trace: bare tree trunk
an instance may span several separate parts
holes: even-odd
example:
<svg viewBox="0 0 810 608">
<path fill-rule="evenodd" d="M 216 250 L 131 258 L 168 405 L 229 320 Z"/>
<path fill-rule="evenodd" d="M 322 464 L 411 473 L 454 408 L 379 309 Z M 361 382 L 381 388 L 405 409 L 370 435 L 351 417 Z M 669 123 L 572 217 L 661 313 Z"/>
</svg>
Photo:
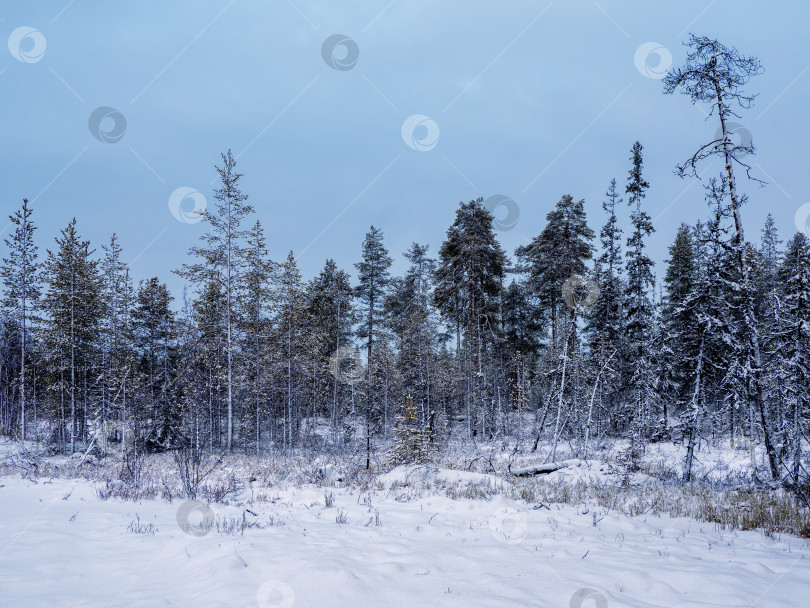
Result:
<svg viewBox="0 0 810 608">
<path fill-rule="evenodd" d="M 227 307 L 226 311 L 227 321 L 227 436 L 226 449 L 229 454 L 232 449 L 233 421 L 232 392 L 232 325 L 231 310 L 232 306 L 231 301 L 232 297 L 231 268 L 230 226 L 229 225 L 227 259 Z"/>
<path fill-rule="evenodd" d="M 25 305 L 27 297 L 25 291 L 25 277 L 23 281 L 22 306 L 21 333 L 21 350 L 20 354 L 21 358 L 21 398 L 20 402 L 21 414 L 21 440 L 26 441 L 26 377 L 25 371 L 26 353 L 26 309 Z"/>
<path fill-rule="evenodd" d="M 71 417 L 70 440 L 70 446 L 71 456 L 75 451 L 75 365 L 75 350 L 74 327 L 75 302 L 73 296 L 74 285 L 71 285 L 71 331 L 70 340 L 71 344 L 70 348 L 71 352 L 71 388 L 70 399 Z"/>
<path fill-rule="evenodd" d="M 372 397 L 373 375 L 372 357 L 374 296 L 374 284 L 372 280 L 369 292 L 368 338 L 367 351 L 367 384 L 366 416 L 366 470 L 370 469 L 371 435 L 371 417 Z"/>
<path fill-rule="evenodd" d="M 691 478 L 691 471 L 696 437 L 702 414 L 702 401 L 701 396 L 702 386 L 702 370 L 704 354 L 705 334 L 701 337 L 695 381 L 691 404 L 693 411 L 693 419 L 690 427 L 689 440 L 683 476 L 684 481 L 688 482 Z"/>
<path fill-rule="evenodd" d="M 284 447 L 292 449 L 292 400 L 291 365 L 292 355 L 291 346 L 292 320 L 290 311 L 288 314 L 287 349 L 287 416 L 287 428 L 284 433 Z M 288 442 L 288 434 L 289 436 L 289 445 Z"/>
<path fill-rule="evenodd" d="M 584 458 L 587 458 L 588 452 L 594 403 L 597 390 L 601 382 L 601 376 L 607 368 L 610 362 L 617 352 L 615 348 L 610 356 L 603 364 L 597 375 L 594 385 L 589 404 L 588 415 L 586 427 L 584 446 Z"/>
<path fill-rule="evenodd" d="M 232 363 L 231 340 L 231 325 L 230 316 L 229 314 L 228 325 L 228 335 L 227 339 L 228 343 L 227 350 L 228 381 L 227 392 L 227 443 L 226 448 L 228 453 L 230 453 L 232 449 L 233 421 L 232 390 Z"/>
<path fill-rule="evenodd" d="M 737 255 L 742 276 L 741 293 L 744 300 L 744 314 L 745 324 L 748 329 L 753 359 L 753 369 L 750 370 L 754 387 L 755 400 L 759 415 L 772 478 L 777 479 L 779 475 L 776 453 L 771 441 L 771 433 L 766 415 L 761 376 L 762 362 L 757 324 L 754 312 L 754 297 L 750 282 L 750 275 L 747 260 L 746 245 L 740 211 L 740 200 L 737 193 L 735 176 L 733 169 L 732 145 L 730 141 L 726 123 L 727 108 L 718 78 L 715 74 L 714 79 L 719 117 L 722 131 L 725 167 L 728 178 L 729 190 L 737 237 Z"/>
<path fill-rule="evenodd" d="M 801 465 L 802 450 L 801 445 L 802 439 L 800 409 L 801 401 L 797 398 L 794 408 L 793 424 L 794 446 L 792 473 L 794 485 L 798 486 L 799 482 L 799 476 Z"/>
<path fill-rule="evenodd" d="M 39 442 L 38 422 L 37 399 L 36 392 L 37 388 L 36 383 L 37 378 L 36 369 L 36 364 L 32 371 L 32 395 L 33 413 L 34 435 L 34 439 L 38 446 Z"/>
<path fill-rule="evenodd" d="M 559 390 L 558 402 L 553 440 L 553 444 L 551 457 L 551 461 L 554 462 L 556 458 L 556 452 L 560 429 L 560 421 L 562 408 L 564 399 L 564 395 L 568 356 L 568 346 L 569 342 L 566 336 L 563 352 L 563 364 L 561 382 Z"/>
<path fill-rule="evenodd" d="M 338 381 L 339 369 L 335 369 L 333 376 L 333 390 L 331 418 L 332 439 L 333 443 L 337 443 L 337 423 L 338 415 L 337 411 L 338 397 Z M 340 299 L 338 299 L 337 305 L 336 328 L 335 363 L 336 367 L 340 365 Z"/>
<path fill-rule="evenodd" d="M 261 364 L 260 341 L 259 335 L 260 327 L 260 308 L 257 312 L 255 321 L 256 335 L 254 338 L 255 359 L 256 370 L 254 388 L 255 427 L 255 436 L 256 454 L 260 454 L 260 397 L 261 375 Z"/>
<path fill-rule="evenodd" d="M 60 448 L 63 453 L 65 452 L 67 440 L 65 436 L 66 417 L 65 412 L 64 378 L 64 365 L 60 356 L 60 363 L 59 367 L 60 375 L 60 383 L 59 381 L 60 393 Z"/>
</svg>

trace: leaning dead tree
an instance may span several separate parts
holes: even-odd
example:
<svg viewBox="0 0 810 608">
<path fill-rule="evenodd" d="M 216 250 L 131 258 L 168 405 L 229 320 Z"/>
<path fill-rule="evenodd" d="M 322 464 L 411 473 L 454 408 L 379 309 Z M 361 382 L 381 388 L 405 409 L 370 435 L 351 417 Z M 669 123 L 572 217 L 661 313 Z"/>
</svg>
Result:
<svg viewBox="0 0 810 608">
<path fill-rule="evenodd" d="M 677 90 L 691 98 L 692 103 L 705 102 L 711 105 L 710 117 L 716 114 L 721 124 L 717 137 L 700 147 L 694 155 L 676 169 L 680 177 L 691 176 L 699 177 L 696 169 L 702 161 L 718 155 L 724 163 L 732 212 L 737 236 L 733 244 L 741 275 L 740 294 L 742 298 L 749 353 L 746 369 L 752 385 L 755 403 L 762 427 L 771 476 L 776 480 L 779 476 L 778 458 L 772 442 L 762 383 L 762 360 L 757 320 L 755 314 L 755 296 L 751 279 L 740 209 L 747 197 L 738 193 L 735 168 L 742 168 L 750 178 L 750 166 L 740 160 L 743 156 L 754 153 L 754 146 L 749 142 L 734 143 L 730 138 L 729 121 L 731 117 L 739 117 L 734 108 L 749 109 L 757 95 L 744 93 L 743 88 L 753 76 L 762 73 L 763 69 L 757 57 L 745 57 L 736 49 L 727 47 L 716 40 L 692 35 L 685 45 L 691 49 L 683 67 L 671 69 L 664 78 L 664 93 L 671 94 Z"/>
</svg>

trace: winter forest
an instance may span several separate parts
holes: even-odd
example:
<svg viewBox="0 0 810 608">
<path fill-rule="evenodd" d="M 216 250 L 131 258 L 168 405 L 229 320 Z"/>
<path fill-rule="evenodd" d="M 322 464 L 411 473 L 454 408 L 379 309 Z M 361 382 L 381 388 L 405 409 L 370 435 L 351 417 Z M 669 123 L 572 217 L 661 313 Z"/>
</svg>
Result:
<svg viewBox="0 0 810 608">
<path fill-rule="evenodd" d="M 694 225 L 681 224 L 670 247 L 664 276 L 655 278 L 644 242 L 653 229 L 645 204 L 644 147 L 637 141 L 628 152 L 628 174 L 607 183 L 602 217 L 586 218 L 583 201 L 564 193 L 531 243 L 508 254 L 500 245 L 484 199 L 462 202 L 436 253 L 417 241 L 403 254 L 411 266 L 404 276 L 392 276 L 383 230 L 371 226 L 358 250 L 355 282 L 330 259 L 316 277 L 302 278 L 292 252 L 282 261 L 270 260 L 263 230 L 239 184 L 240 174 L 230 150 L 221 156 L 214 208 L 203 212 L 207 230 L 182 267 L 167 269 L 186 279 L 193 288 L 175 296 L 157 276 L 134 285 L 115 235 L 98 248 L 82 238 L 76 218 L 50 243 L 40 245 L 35 211 L 26 199 L 13 215 L 2 272 L 5 289 L 2 343 L 2 427 L 7 434 L 46 443 L 69 455 L 95 441 L 102 452 L 122 448 L 151 452 L 180 449 L 211 453 L 334 450 L 364 461 L 423 459 L 453 438 L 471 443 L 514 437 L 519 450 L 536 451 L 541 441 L 552 445 L 552 461 L 559 441 L 574 442 L 584 458 L 591 442 L 605 436 L 628 438 L 627 465 L 633 468 L 649 442 L 674 441 L 687 447 L 683 477 L 689 481 L 692 449 L 700 439 L 766 447 L 767 467 L 757 475 L 798 487 L 806 476 L 802 454 L 810 411 L 810 241 L 802 231 L 781 239 L 771 219 L 747 240 L 741 219 L 749 149 L 728 137 L 703 143 L 678 171 L 691 172 L 710 155 L 722 156 L 725 171 L 704 181 L 706 217 Z M 742 88 L 761 69 L 757 61 L 706 39 L 693 38 L 689 65 L 666 76 L 665 89 L 710 101 L 721 128 L 754 98 Z M 624 234 L 617 217 L 629 217 L 632 228 Z M 393 440 L 395 453 L 383 455 Z"/>
<path fill-rule="evenodd" d="M 654 259 L 647 244 L 656 230 L 649 206 L 650 176 L 644 132 L 628 135 L 623 174 L 603 175 L 604 197 L 586 207 L 573 176 L 569 191 L 539 203 L 550 209 L 527 243 L 508 251 L 500 242 L 499 213 L 515 202 L 478 198 L 460 202 L 441 242 L 414 241 L 405 251 L 392 251 L 385 238 L 398 227 L 372 225 L 354 248 L 354 267 L 342 268 L 330 257 L 315 276 L 303 276 L 294 251 L 276 260 L 234 153 L 228 148 L 212 161 L 212 201 L 197 213 L 201 235 L 182 260 L 166 260 L 164 275 L 135 280 L 115 231 L 102 243 L 85 239 L 81 213 L 54 235 L 37 228 L 43 210 L 27 198 L 15 204 L 4 238 L 0 346 L 0 466 L 4 511 L 17 512 L 49 478 L 66 522 L 74 488 L 97 523 L 117 516 L 112 533 L 153 542 L 197 564 L 198 579 L 231 566 L 247 573 L 262 559 L 247 539 L 289 547 L 290 571 L 279 562 L 235 591 L 213 574 L 201 605 L 224 605 L 238 594 L 262 606 L 331 604 L 317 593 L 336 593 L 347 602 L 407 604 L 416 597 L 449 605 L 480 583 L 464 566 L 421 565 L 431 554 L 456 555 L 441 535 L 486 533 L 488 545 L 474 545 L 493 566 L 490 595 L 468 605 L 663 606 L 743 605 L 796 606 L 810 579 L 792 560 L 810 556 L 804 540 L 810 532 L 810 232 L 797 222 L 795 233 L 780 232 L 771 213 L 762 226 L 747 220 L 749 196 L 765 186 L 753 143 L 736 137 L 730 124 L 745 117 L 755 103 L 762 64 L 757 57 L 710 37 L 689 35 L 682 60 L 662 77 L 661 93 L 706 108 L 705 126 L 695 119 L 692 155 L 671 159 L 671 170 L 696 185 L 688 194 L 703 201 L 703 218 L 679 225 L 663 259 Z M 731 600 L 688 595 L 692 583 L 722 570 L 682 571 L 663 590 L 642 592 L 643 583 L 611 584 L 609 560 L 634 547 L 630 560 L 646 560 L 643 535 L 659 534 L 657 580 L 665 578 L 673 560 L 699 556 L 694 528 L 703 528 L 751 560 L 769 564 L 768 577 L 737 567 L 725 582 L 726 592 L 748 577 Z M 547 545 L 571 558 L 561 578 L 533 605 L 520 585 L 500 582 Z M 333 545 L 306 550 L 307 532 L 286 538 L 304 525 L 352 531 L 334 541 L 355 557 L 324 567 L 324 590 L 313 591 L 295 568 Z M 19 606 L 46 600 L 14 570 L 17 528 L 0 534 L 15 549 L 0 557 L 0 587 L 13 588 Z M 424 553 L 398 565 L 406 581 L 386 586 L 385 551 L 396 546 Z M 169 593 L 157 575 L 129 590 L 145 605 Z M 370 540 L 362 534 L 391 526 L 399 539 Z M 469 501 L 471 513 L 450 524 L 457 501 Z M 173 597 L 181 605 L 195 595 L 182 584 Z M 171 274 L 187 287 L 174 293 L 165 282 Z M 761 596 L 779 572 L 781 590 Z M 86 605 L 112 605 L 113 591 Z M 564 537 L 589 535 L 581 548 Z M 398 257 L 408 266 L 402 274 L 392 270 Z M 675 553 L 683 538 L 692 557 Z M 103 544 L 92 549 L 102 570 Z"/>
</svg>

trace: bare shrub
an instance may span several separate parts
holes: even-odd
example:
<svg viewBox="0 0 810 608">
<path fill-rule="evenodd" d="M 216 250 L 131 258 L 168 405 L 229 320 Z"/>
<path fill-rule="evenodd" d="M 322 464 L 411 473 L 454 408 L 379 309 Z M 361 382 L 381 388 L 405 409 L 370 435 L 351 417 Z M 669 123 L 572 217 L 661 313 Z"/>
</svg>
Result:
<svg viewBox="0 0 810 608">
<path fill-rule="evenodd" d="M 191 500 L 195 500 L 203 480 L 211 474 L 223 460 L 220 458 L 206 457 L 201 446 L 188 445 L 174 451 L 174 460 L 185 497 Z"/>
<path fill-rule="evenodd" d="M 43 452 L 40 448 L 33 449 L 29 449 L 24 442 L 20 441 L 16 449 L 4 457 L 0 458 L 0 474 L 7 474 L 18 473 L 28 478 L 35 478 L 40 475 L 40 468 L 43 463 Z"/>
<path fill-rule="evenodd" d="M 236 477 L 232 472 L 224 479 L 220 479 L 208 481 L 200 485 L 198 492 L 201 497 L 205 502 L 212 503 L 227 503 L 229 498 L 234 498 L 240 494 L 244 486 Z"/>
<path fill-rule="evenodd" d="M 96 495 L 103 500 L 114 498 L 122 500 L 136 501 L 146 499 L 154 499 L 159 493 L 159 488 L 148 476 L 145 465 L 146 457 L 141 453 L 132 450 L 125 457 L 115 479 L 110 469 L 105 469 L 102 481 L 103 485 L 96 487 Z"/>
</svg>

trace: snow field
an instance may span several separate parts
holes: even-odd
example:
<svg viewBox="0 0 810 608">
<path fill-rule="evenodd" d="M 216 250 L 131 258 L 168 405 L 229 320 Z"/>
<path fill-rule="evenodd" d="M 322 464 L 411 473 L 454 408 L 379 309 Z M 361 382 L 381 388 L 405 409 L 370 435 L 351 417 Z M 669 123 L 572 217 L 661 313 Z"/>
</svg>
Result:
<svg viewBox="0 0 810 608">
<path fill-rule="evenodd" d="M 450 485 L 480 484 L 505 483 L 492 475 L 401 467 L 381 477 L 370 490 L 308 486 L 283 488 L 265 487 L 253 481 L 234 504 L 190 505 L 184 500 L 102 501 L 97 497 L 93 483 L 85 480 L 0 478 L 0 606 L 124 606 L 265 607 L 444 606 L 716 607 L 745 606 L 798 608 L 810 594 L 810 546 L 796 537 L 769 538 L 757 531 L 722 531 L 712 524 L 682 518 L 630 517 L 590 505 L 533 505 L 496 495 L 487 500 L 455 499 L 436 493 L 414 493 L 410 483 Z M 178 523 L 178 513 L 191 525 L 187 532 Z"/>
</svg>

